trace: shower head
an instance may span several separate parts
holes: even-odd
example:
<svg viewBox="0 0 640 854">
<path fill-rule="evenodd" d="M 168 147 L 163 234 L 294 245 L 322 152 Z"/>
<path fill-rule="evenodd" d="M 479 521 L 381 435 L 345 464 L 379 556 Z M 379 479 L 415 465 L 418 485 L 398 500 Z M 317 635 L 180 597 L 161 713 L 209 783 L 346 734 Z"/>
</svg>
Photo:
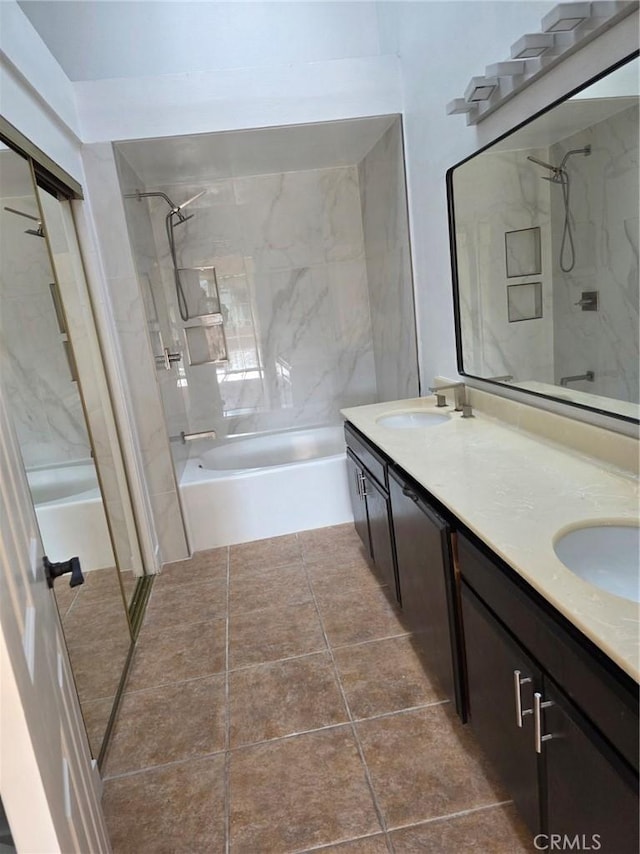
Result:
<svg viewBox="0 0 640 854">
<path fill-rule="evenodd" d="M 23 233 L 44 238 L 45 236 L 42 223 L 38 217 L 4 205 L 4 210 L 19 216 L 29 219 L 38 223 L 37 229 L 28 229 Z"/>
<path fill-rule="evenodd" d="M 207 193 L 206 189 L 199 192 L 193 196 L 176 207 L 177 211 L 180 211 Z"/>
<path fill-rule="evenodd" d="M 528 155 L 527 158 L 528 160 L 533 162 L 540 166 L 549 170 L 556 173 L 559 169 L 559 167 L 554 166 L 531 155 Z"/>
</svg>

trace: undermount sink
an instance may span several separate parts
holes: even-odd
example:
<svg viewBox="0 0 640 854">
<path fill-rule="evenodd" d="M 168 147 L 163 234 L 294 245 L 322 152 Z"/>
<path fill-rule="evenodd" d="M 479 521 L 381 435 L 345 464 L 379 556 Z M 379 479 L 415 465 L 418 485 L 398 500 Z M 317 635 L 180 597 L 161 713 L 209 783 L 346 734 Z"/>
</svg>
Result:
<svg viewBox="0 0 640 854">
<path fill-rule="evenodd" d="M 421 428 L 433 426 L 443 423 L 450 420 L 449 416 L 444 414 L 425 411 L 405 411 L 393 413 L 379 417 L 376 422 L 380 426 L 393 429 L 402 429 Z"/>
<path fill-rule="evenodd" d="M 607 525 L 602 524 L 575 529 L 564 535 L 554 544 L 554 550 L 557 556 L 568 569 L 582 579 L 603 590 L 634 602 L 640 602 L 640 528 L 636 526 L 615 524 Z"/>
</svg>

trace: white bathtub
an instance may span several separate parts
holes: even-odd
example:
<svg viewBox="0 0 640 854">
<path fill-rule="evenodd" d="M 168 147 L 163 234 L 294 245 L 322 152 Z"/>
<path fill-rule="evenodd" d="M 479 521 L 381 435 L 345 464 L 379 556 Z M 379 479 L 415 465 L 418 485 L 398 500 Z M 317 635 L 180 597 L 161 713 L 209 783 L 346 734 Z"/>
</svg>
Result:
<svg viewBox="0 0 640 854">
<path fill-rule="evenodd" d="M 180 484 L 180 490 L 191 549 L 196 551 L 348 522 L 353 520 L 348 489 L 344 438 L 342 426 L 297 430 L 232 439 L 219 443 L 200 442 L 202 451 L 187 462 Z"/>
<path fill-rule="evenodd" d="M 95 469 L 93 462 L 84 460 L 53 467 L 40 467 L 29 470 L 27 476 L 46 554 L 54 562 L 65 560 L 77 555 L 80 559 L 83 572 L 115 565 L 111 544 Z"/>
</svg>

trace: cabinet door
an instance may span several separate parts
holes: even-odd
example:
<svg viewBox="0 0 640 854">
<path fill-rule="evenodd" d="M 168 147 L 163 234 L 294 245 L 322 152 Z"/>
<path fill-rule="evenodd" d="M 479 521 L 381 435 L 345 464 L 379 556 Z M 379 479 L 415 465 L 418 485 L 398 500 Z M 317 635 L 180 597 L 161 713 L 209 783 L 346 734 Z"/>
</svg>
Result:
<svg viewBox="0 0 640 854">
<path fill-rule="evenodd" d="M 552 735 L 541 744 L 546 764 L 546 783 L 544 797 L 547 819 L 548 833 L 572 838 L 579 836 L 584 850 L 587 842 L 593 850 L 600 850 L 605 854 L 638 854 L 638 816 L 637 779 L 633 773 L 558 689 L 546 680 L 543 700 L 553 704 L 541 711 L 541 735 Z"/>
<path fill-rule="evenodd" d="M 364 475 L 361 467 L 358 462 L 356 457 L 347 448 L 347 469 L 349 489 L 354 519 L 354 523 L 355 529 L 367 551 L 367 554 L 371 555 L 371 547 L 368 522 L 366 501 L 364 493 Z"/>
<path fill-rule="evenodd" d="M 404 617 L 409 629 L 414 633 L 423 650 L 430 669 L 450 698 L 455 699 L 458 712 L 462 714 L 458 673 L 453 582 L 453 573 L 451 565 L 447 525 L 424 501 L 414 490 L 393 475 L 389 479 L 400 598 Z"/>
<path fill-rule="evenodd" d="M 393 543 L 392 539 L 390 503 L 386 494 L 379 486 L 372 477 L 365 473 L 364 480 L 372 555 L 376 573 L 381 583 L 388 585 L 394 597 L 398 600 L 398 592 L 396 580 Z"/>
<path fill-rule="evenodd" d="M 541 675 L 532 662 L 463 581 L 461 592 L 467 674 L 469 723 L 479 742 L 501 776 L 508 791 L 533 833 L 539 833 L 541 824 L 538 790 L 539 764 L 534 742 L 533 692 L 541 687 Z"/>
</svg>

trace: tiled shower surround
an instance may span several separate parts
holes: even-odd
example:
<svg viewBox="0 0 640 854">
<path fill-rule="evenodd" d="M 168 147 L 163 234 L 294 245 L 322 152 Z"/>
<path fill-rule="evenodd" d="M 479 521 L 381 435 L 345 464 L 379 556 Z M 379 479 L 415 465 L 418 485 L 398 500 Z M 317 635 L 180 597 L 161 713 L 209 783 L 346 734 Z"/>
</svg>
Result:
<svg viewBox="0 0 640 854">
<path fill-rule="evenodd" d="M 220 435 L 335 422 L 345 401 L 371 402 L 377 399 L 357 175 L 355 166 L 237 178 L 196 186 L 171 186 L 161 188 L 173 199 L 187 198 L 204 187 L 208 192 L 189 209 L 195 216 L 176 231 L 179 261 L 184 267 L 214 266 L 217 272 L 229 355 L 228 366 L 187 366 L 188 389 L 184 397 L 190 430 L 214 427 Z M 152 198 L 149 205 L 169 313 L 177 316 L 164 224 L 167 204 Z"/>
<path fill-rule="evenodd" d="M 436 684 L 432 683 L 399 613 L 371 573 L 355 530 L 348 524 L 198 553 L 190 560 L 168 566 L 155 582 L 105 765 L 104 804 L 114 854 L 157 854 L 161 852 L 193 852 L 199 854 L 288 854 L 312 851 L 351 854 L 442 854 L 469 849 L 496 854 L 523 854 L 534 849 L 531 839 L 474 740 Z"/>
<path fill-rule="evenodd" d="M 90 459 L 90 449 L 80 397 L 76 385 L 72 380 L 55 314 L 50 288 L 53 277 L 45 240 L 24 233 L 33 223 L 3 210 L 0 213 L 2 220 L 0 251 L 2 255 L 2 278 L 0 282 L 0 347 L 6 367 L 5 381 L 12 406 L 12 413 L 25 465 L 29 467 Z M 37 216 L 34 197 L 2 198 L 1 204 Z"/>
<path fill-rule="evenodd" d="M 554 354 L 556 381 L 562 376 L 584 374 L 588 369 L 595 373 L 594 382 L 584 382 L 574 387 L 596 394 L 637 403 L 640 390 L 638 350 L 640 330 L 638 280 L 638 106 L 623 110 L 550 148 L 549 153 L 553 162 L 561 162 L 567 151 L 591 144 L 592 152 L 588 157 L 573 155 L 567 164 L 572 176 L 571 193 L 575 222 L 576 265 L 570 273 L 564 273 L 559 269 L 558 256 L 564 219 L 562 195 L 558 188 L 551 188 L 551 218 L 554 252 Z M 599 311 L 584 312 L 574 304 L 580 300 L 583 291 L 599 291 Z"/>
<path fill-rule="evenodd" d="M 157 373 L 169 435 L 215 428 L 218 436 L 339 423 L 341 407 L 417 395 L 418 389 L 415 327 L 400 122 L 396 120 L 359 164 L 145 186 L 126 159 L 126 151 L 116 151 L 122 191 L 129 194 L 140 188 L 163 191 L 177 204 L 203 190 L 207 192 L 184 211 L 194 217 L 176 228 L 177 259 L 181 267 L 216 267 L 229 355 L 228 365 L 188 365 L 182 322 L 179 316 L 165 227 L 166 203 L 159 198 L 124 200 L 128 226 L 153 349 L 160 354 L 161 344 L 184 354 L 179 367 Z M 188 451 L 178 442 L 172 442 L 172 454 L 179 478 Z"/>
</svg>

